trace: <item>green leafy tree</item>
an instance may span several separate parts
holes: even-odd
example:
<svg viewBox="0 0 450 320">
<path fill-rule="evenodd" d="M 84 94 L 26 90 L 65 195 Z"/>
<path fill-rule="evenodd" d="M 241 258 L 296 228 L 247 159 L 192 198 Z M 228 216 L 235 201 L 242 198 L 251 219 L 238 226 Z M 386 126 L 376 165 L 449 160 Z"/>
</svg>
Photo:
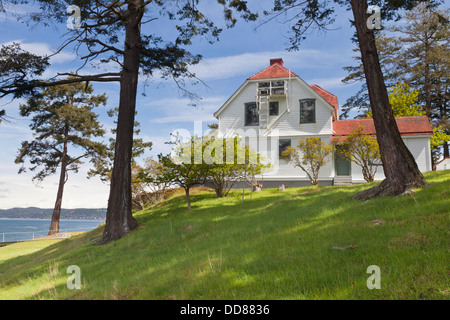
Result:
<svg viewBox="0 0 450 320">
<path fill-rule="evenodd" d="M 419 105 L 417 103 L 419 93 L 417 89 L 413 89 L 406 83 L 401 82 L 393 86 L 389 91 L 389 101 L 393 111 L 394 117 L 415 116 L 421 116 L 426 114 L 422 107 Z M 367 114 L 367 118 L 372 118 L 373 116 L 370 110 Z"/>
<path fill-rule="evenodd" d="M 395 117 L 412 116 L 419 116 L 426 115 L 426 113 L 421 106 L 417 104 L 419 94 L 417 89 L 412 89 L 407 83 L 399 83 L 390 90 L 389 98 Z M 440 156 L 440 149 L 442 145 L 446 145 L 449 140 L 450 142 L 450 135 L 447 134 L 445 128 L 441 126 L 433 128 L 433 135 L 430 139 L 430 143 L 433 162 L 436 162 Z M 368 119 L 372 117 L 371 111 L 367 115 Z"/>
<path fill-rule="evenodd" d="M 132 179 L 133 203 L 135 208 L 143 209 L 144 207 L 152 205 L 166 198 L 166 191 L 172 187 L 172 183 L 169 181 L 161 181 L 157 178 L 162 174 L 162 164 L 150 157 L 145 159 L 144 163 L 142 165 L 138 164 L 133 165 L 132 175 L 133 175 Z"/>
<path fill-rule="evenodd" d="M 435 164 L 439 159 L 441 154 L 440 155 L 439 149 L 442 145 L 446 145 L 450 140 L 450 136 L 442 126 L 440 126 L 436 128 L 433 128 L 433 134 L 431 138 L 430 139 L 430 146 L 432 150 L 433 159 Z"/>
<path fill-rule="evenodd" d="M 160 200 L 164 197 L 164 189 L 161 189 L 162 192 L 149 192 L 149 183 L 142 178 L 144 172 L 150 172 L 152 169 L 152 167 L 148 167 L 148 158 L 144 165 L 141 165 L 135 162 L 132 165 L 132 197 L 133 207 L 139 210 L 143 210 L 147 205 L 150 205 Z"/>
<path fill-rule="evenodd" d="M 292 163 L 306 173 L 312 185 L 318 185 L 319 175 L 320 169 L 327 164 L 327 159 L 332 153 L 335 147 L 331 144 L 327 144 L 317 137 L 312 137 L 310 138 L 300 138 L 297 146 L 298 150 L 293 147 L 289 147 L 281 153 L 281 157 Z"/>
<path fill-rule="evenodd" d="M 34 171 L 41 168 L 33 178 L 33 180 L 41 181 L 50 175 L 55 174 L 60 167 L 60 175 L 56 199 L 48 235 L 59 233 L 59 222 L 64 189 L 70 171 L 77 172 L 83 159 L 89 159 L 94 163 L 106 154 L 106 146 L 94 138 L 102 137 L 105 133 L 97 119 L 98 115 L 93 112 L 94 107 L 106 104 L 106 95 L 93 95 L 92 85 L 86 85 L 82 83 L 73 83 L 44 89 L 40 94 L 28 99 L 26 104 L 20 105 L 20 114 L 25 117 L 31 117 L 30 127 L 35 138 L 31 141 L 23 141 L 15 162 L 23 164 L 18 173 L 26 171 L 24 163 L 27 158 L 30 164 L 29 170 Z M 83 151 L 77 153 L 75 148 Z"/>
<path fill-rule="evenodd" d="M 418 89 L 413 89 L 406 83 L 397 83 L 389 92 L 389 101 L 391 106 L 393 110 L 394 116 L 419 116 L 427 114 L 423 111 L 421 106 L 417 104 L 417 100 L 419 93 Z"/>
<path fill-rule="evenodd" d="M 226 197 L 231 189 L 239 182 L 248 181 L 248 177 L 258 175 L 269 168 L 271 164 L 263 163 L 261 155 L 253 151 L 248 145 L 244 144 L 241 138 L 236 137 L 234 138 L 213 138 L 214 140 L 212 144 L 216 143 L 217 144 L 216 148 L 222 148 L 222 158 L 211 167 L 208 175 L 208 179 L 214 186 L 217 197 Z"/>
<path fill-rule="evenodd" d="M 144 172 L 141 179 L 149 183 L 162 184 L 172 184 L 180 187 L 185 190 L 188 211 L 192 210 L 191 209 L 190 189 L 197 185 L 202 185 L 207 181 L 209 172 L 212 166 L 205 162 L 203 155 L 208 144 L 203 142 L 203 139 L 198 137 L 192 137 L 186 141 L 178 141 L 171 154 L 167 155 L 159 154 L 157 159 L 160 164 L 158 168 L 159 173 L 156 177 Z"/>
<path fill-rule="evenodd" d="M 362 173 L 365 181 L 370 182 L 374 181 L 374 178 L 378 168 L 377 164 L 380 159 L 379 147 L 375 137 L 364 133 L 364 126 L 360 125 L 351 132 L 348 136 L 342 137 L 338 137 L 340 147 L 335 149 L 349 161 L 354 162 L 362 168 Z"/>
</svg>

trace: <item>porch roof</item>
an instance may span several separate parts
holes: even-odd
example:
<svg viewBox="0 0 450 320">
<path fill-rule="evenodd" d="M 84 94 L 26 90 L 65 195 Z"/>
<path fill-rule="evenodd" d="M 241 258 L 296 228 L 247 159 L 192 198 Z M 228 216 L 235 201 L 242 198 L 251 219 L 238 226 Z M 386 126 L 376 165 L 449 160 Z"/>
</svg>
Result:
<svg viewBox="0 0 450 320">
<path fill-rule="evenodd" d="M 412 116 L 408 117 L 396 117 L 396 122 L 401 135 L 432 135 L 433 131 L 428 119 L 426 116 Z M 333 122 L 333 134 L 332 141 L 338 141 L 343 139 L 339 137 L 344 137 L 351 134 L 354 129 L 361 125 L 364 126 L 364 134 L 373 135 L 377 134 L 374 125 L 373 119 L 351 119 L 349 120 L 338 120 Z"/>
</svg>

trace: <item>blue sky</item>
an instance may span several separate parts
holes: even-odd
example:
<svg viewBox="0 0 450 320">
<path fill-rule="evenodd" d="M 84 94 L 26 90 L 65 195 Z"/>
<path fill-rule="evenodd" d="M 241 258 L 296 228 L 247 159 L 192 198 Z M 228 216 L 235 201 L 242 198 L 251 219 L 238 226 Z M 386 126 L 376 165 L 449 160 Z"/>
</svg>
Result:
<svg viewBox="0 0 450 320">
<path fill-rule="evenodd" d="M 206 39 L 197 38 L 190 47 L 190 52 L 203 55 L 203 61 L 191 69 L 206 85 L 201 84 L 191 87 L 202 99 L 198 107 L 190 106 L 190 100 L 184 97 L 173 81 L 151 78 L 146 84 L 140 83 L 137 105 L 137 119 L 141 125 L 140 138 L 154 142 L 153 150 L 144 156 L 155 156 L 159 153 L 167 153 L 171 150 L 165 142 L 170 140 L 170 133 L 181 128 L 193 131 L 193 121 L 202 121 L 205 125 L 215 121 L 213 114 L 248 77 L 268 66 L 270 58 L 283 58 L 285 67 L 289 68 L 309 84 L 317 84 L 337 96 L 340 106 L 359 89 L 359 84 L 343 85 L 340 81 L 347 75 L 342 67 L 354 64 L 352 57 L 354 45 L 350 39 L 354 32 L 349 23 L 352 14 L 340 8 L 332 31 L 309 34 L 299 51 L 287 52 L 287 25 L 274 21 L 258 27 L 260 22 L 247 23 L 239 20 L 234 29 L 224 29 L 219 42 L 210 45 Z M 18 111 L 20 102 L 4 98 L 0 100 L 0 107 L 6 109 L 10 121 L 0 124 L 0 209 L 32 206 L 53 208 L 56 195 L 58 176 L 49 177 L 38 186 L 33 185 L 30 173 L 16 174 L 20 166 L 14 163 L 21 141 L 32 139 L 28 119 L 19 116 Z M 12 11 L 26 16 L 32 7 L 7 7 L 7 14 L 0 14 L 0 44 L 20 42 L 24 49 L 39 54 L 50 54 L 63 41 L 61 37 L 67 30 L 65 25 L 29 27 L 15 20 Z M 89 165 L 84 165 L 77 174 L 71 174 L 65 188 L 63 208 L 89 207 L 93 208 L 106 207 L 110 187 L 97 178 L 85 179 Z M 104 84 L 98 83 L 94 85 L 95 93 L 107 93 L 109 107 L 97 109 L 102 123 L 107 130 L 114 128 L 113 119 L 106 116 L 106 111 L 118 105 L 118 84 Z M 45 75 L 66 71 L 73 71 L 77 64 L 76 55 L 68 49 L 51 59 L 52 66 Z M 222 12 L 215 0 L 204 1 L 204 11 L 219 25 L 223 25 Z M 173 36 L 173 25 L 164 21 L 145 25 L 142 32 L 155 28 L 167 37 Z M 249 1 L 253 8 L 259 10 L 268 9 L 272 1 Z"/>
</svg>

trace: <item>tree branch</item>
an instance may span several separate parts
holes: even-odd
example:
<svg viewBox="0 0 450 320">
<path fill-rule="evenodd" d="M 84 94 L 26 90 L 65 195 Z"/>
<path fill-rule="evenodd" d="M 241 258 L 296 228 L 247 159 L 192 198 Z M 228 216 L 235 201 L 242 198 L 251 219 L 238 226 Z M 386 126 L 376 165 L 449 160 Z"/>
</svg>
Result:
<svg viewBox="0 0 450 320">
<path fill-rule="evenodd" d="M 80 40 L 80 42 L 89 43 L 97 43 L 104 47 L 105 48 L 110 49 L 105 51 L 101 50 L 101 52 L 111 51 L 109 50 L 111 50 L 119 54 L 123 55 L 124 53 L 124 51 L 117 48 L 113 46 L 107 44 L 97 39 L 82 39 L 84 40 Z"/>
<path fill-rule="evenodd" d="M 74 158 L 67 162 L 67 165 L 69 165 L 73 163 L 74 163 L 80 159 L 85 157 L 91 154 L 92 152 L 93 151 L 89 151 L 84 154 L 75 158 Z"/>
<path fill-rule="evenodd" d="M 10 94 L 33 89 L 39 87 L 51 87 L 66 84 L 76 83 L 88 81 L 103 82 L 117 82 L 121 81 L 121 73 L 108 73 L 93 75 L 85 75 L 85 76 L 68 73 L 57 73 L 59 74 L 55 77 L 60 76 L 71 76 L 72 78 L 68 79 L 53 81 L 34 80 L 27 83 L 5 86 L 0 88 L 0 98 Z"/>
</svg>

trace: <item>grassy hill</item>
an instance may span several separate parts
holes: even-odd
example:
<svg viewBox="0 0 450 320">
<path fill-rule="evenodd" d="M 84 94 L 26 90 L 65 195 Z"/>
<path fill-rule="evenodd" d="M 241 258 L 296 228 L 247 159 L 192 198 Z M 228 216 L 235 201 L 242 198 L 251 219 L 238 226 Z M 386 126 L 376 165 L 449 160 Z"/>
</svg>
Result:
<svg viewBox="0 0 450 320">
<path fill-rule="evenodd" d="M 101 236 L 102 228 L 64 240 L 27 242 L 0 247 L 0 299 L 449 299 L 449 251 L 450 171 L 426 173 L 428 186 L 401 197 L 388 197 L 364 201 L 348 200 L 349 196 L 370 185 L 293 188 L 280 193 L 276 188 L 253 193 L 253 199 L 246 193 L 245 202 L 241 204 L 242 190 L 236 190 L 227 198 L 217 199 L 211 190 L 197 190 L 193 196 L 193 209 L 188 213 L 183 193 L 177 194 L 155 208 L 135 213 L 140 224 L 139 228 L 120 240 L 103 246 L 95 245 L 91 240 Z M 65 284 L 69 275 L 65 272 L 70 265 L 80 266 L 82 289 L 70 291 Z M 371 265 L 379 265 L 381 273 L 381 289 L 368 290 L 366 283 L 369 276 L 366 269 Z M 352 249 L 340 250 L 354 245 Z"/>
</svg>

